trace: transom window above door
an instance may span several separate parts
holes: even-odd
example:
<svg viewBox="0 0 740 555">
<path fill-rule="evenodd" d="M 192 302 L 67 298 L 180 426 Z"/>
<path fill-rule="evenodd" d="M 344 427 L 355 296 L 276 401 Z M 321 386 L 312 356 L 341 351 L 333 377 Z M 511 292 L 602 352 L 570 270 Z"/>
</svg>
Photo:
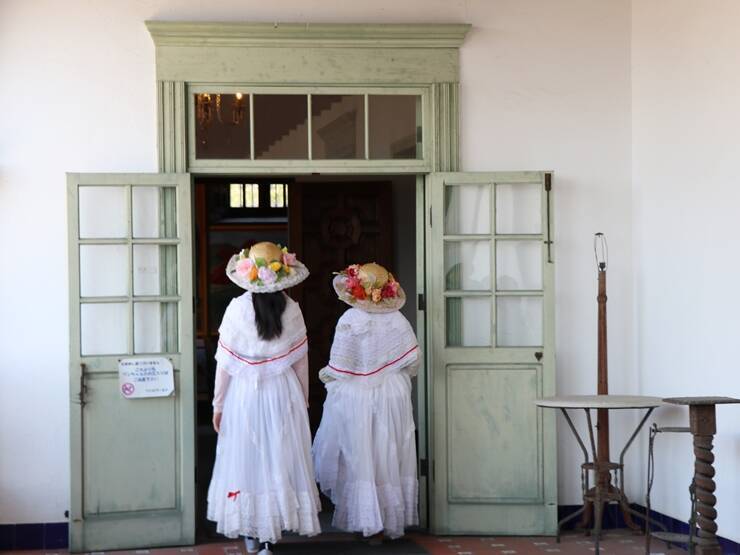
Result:
<svg viewBox="0 0 740 555">
<path fill-rule="evenodd" d="M 369 162 L 424 163 L 424 90 L 339 90 L 323 89 L 318 92 L 272 89 L 249 88 L 245 89 L 199 86 L 190 88 L 190 167 L 207 168 L 217 161 L 244 166 L 273 164 L 277 161 L 320 162 L 324 161 Z"/>
</svg>

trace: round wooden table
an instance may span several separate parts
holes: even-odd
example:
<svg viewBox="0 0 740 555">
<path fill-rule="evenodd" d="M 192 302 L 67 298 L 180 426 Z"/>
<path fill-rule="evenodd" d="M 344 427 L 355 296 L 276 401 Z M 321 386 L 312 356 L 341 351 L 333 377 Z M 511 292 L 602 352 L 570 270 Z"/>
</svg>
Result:
<svg viewBox="0 0 740 555">
<path fill-rule="evenodd" d="M 558 541 L 562 526 L 585 512 L 589 507 L 593 506 L 594 514 L 594 522 L 591 532 L 594 539 L 596 553 L 599 553 L 604 506 L 609 503 L 618 503 L 625 516 L 632 514 L 644 520 L 645 516 L 632 509 L 624 492 L 624 456 L 654 409 L 665 404 L 660 398 L 645 396 L 605 395 L 573 395 L 548 397 L 536 400 L 535 404 L 540 407 L 561 410 L 584 455 L 584 462 L 581 466 L 581 478 L 584 506 L 558 523 Z M 599 460 L 594 434 L 594 426 L 590 411 L 599 409 L 614 410 L 646 410 L 644 415 L 620 453 L 619 463 Z M 581 410 L 585 412 L 592 456 L 590 457 L 585 443 L 578 432 L 568 412 L 570 410 Z M 616 483 L 603 485 L 599 480 L 594 480 L 594 486 L 590 488 L 590 471 L 597 475 L 603 472 L 614 473 Z"/>
</svg>

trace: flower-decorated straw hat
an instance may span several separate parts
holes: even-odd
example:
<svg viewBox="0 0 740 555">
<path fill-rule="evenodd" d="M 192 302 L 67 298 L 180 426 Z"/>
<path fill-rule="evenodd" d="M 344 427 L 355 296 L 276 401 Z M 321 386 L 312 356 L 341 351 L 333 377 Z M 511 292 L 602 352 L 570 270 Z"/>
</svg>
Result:
<svg viewBox="0 0 740 555">
<path fill-rule="evenodd" d="M 384 313 L 396 311 L 402 308 L 406 301 L 406 296 L 404 291 L 393 275 L 382 266 L 376 263 L 370 263 L 361 265 L 352 265 L 337 274 L 332 283 L 339 298 L 351 306 L 370 313 Z"/>
<path fill-rule="evenodd" d="M 261 242 L 232 256 L 227 265 L 226 273 L 230 280 L 242 288 L 253 293 L 269 293 L 287 289 L 304 281 L 309 275 L 308 269 L 296 259 L 295 253 L 289 253 L 286 247 L 282 247 L 270 242 Z"/>
</svg>

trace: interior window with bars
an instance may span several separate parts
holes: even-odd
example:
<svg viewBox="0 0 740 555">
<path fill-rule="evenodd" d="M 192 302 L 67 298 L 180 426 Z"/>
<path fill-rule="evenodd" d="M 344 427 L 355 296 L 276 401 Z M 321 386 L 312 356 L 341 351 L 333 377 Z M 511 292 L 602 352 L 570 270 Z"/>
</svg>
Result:
<svg viewBox="0 0 740 555">
<path fill-rule="evenodd" d="M 229 206 L 232 208 L 259 208 L 260 204 L 260 199 L 259 184 L 254 183 L 242 184 L 232 184 L 230 185 Z M 273 206 L 271 201 L 271 207 Z"/>
<path fill-rule="evenodd" d="M 283 183 L 272 183 L 269 185 L 270 207 L 273 208 L 286 208 L 288 203 L 287 190 L 287 185 Z"/>
</svg>

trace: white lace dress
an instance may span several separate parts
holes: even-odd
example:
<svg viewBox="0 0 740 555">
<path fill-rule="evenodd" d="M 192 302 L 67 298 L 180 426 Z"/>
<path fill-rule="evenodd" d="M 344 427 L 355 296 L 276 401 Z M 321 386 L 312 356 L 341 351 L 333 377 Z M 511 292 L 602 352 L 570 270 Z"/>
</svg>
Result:
<svg viewBox="0 0 740 555">
<path fill-rule="evenodd" d="M 217 354 L 217 384 L 214 405 L 217 411 L 223 402 L 223 412 L 212 479 L 209 487 L 207 517 L 217 523 L 218 532 L 232 538 L 242 535 L 255 537 L 262 541 L 277 542 L 285 529 L 309 536 L 321 533 L 317 516 L 320 506 L 311 457 L 311 437 L 306 406 L 307 341 L 305 324 L 298 304 L 289 299 L 283 318 L 283 333 L 278 340 L 265 341 L 257 336 L 251 293 L 246 293 L 229 304 L 219 331 L 220 336 Z"/>
<path fill-rule="evenodd" d="M 401 537 L 406 527 L 418 524 L 418 488 L 415 434 L 411 396 L 411 376 L 415 375 L 418 365 L 418 349 L 415 335 L 408 321 L 398 312 L 371 314 L 352 308 L 341 317 L 337 325 L 329 365 L 321 372 L 332 380 L 326 384 L 327 394 L 320 426 L 313 445 L 313 456 L 317 479 L 321 489 L 335 504 L 333 523 L 336 528 L 369 536 L 382 531 L 391 538 Z"/>
</svg>

